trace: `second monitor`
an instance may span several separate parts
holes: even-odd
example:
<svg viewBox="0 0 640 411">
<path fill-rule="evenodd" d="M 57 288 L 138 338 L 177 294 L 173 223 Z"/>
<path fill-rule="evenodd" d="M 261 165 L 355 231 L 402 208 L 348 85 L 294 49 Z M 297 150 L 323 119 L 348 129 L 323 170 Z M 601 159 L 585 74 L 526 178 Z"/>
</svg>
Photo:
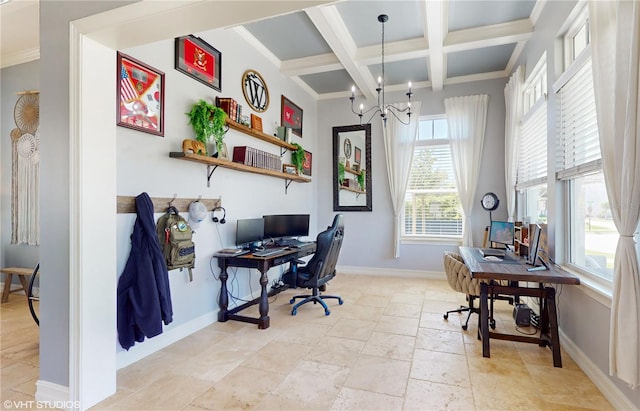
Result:
<svg viewBox="0 0 640 411">
<path fill-rule="evenodd" d="M 267 215 L 263 216 L 264 224 L 264 239 L 272 239 L 277 242 L 282 239 L 302 237 L 309 235 L 309 226 L 310 214 L 281 214 L 277 215 Z"/>
<path fill-rule="evenodd" d="M 496 243 L 501 244 L 506 246 L 514 244 L 514 222 L 491 221 L 489 240 L 490 244 Z"/>
</svg>

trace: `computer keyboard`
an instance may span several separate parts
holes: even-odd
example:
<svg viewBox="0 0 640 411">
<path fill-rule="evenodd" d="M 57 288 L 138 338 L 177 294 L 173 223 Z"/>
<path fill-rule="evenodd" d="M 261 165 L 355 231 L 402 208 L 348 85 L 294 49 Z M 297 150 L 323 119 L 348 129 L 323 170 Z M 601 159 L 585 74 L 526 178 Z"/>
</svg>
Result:
<svg viewBox="0 0 640 411">
<path fill-rule="evenodd" d="M 309 244 L 309 242 L 302 241 L 294 238 L 290 239 L 283 239 L 278 242 L 278 244 L 282 246 L 296 247 L 302 247 Z"/>
<path fill-rule="evenodd" d="M 274 248 L 269 248 L 262 250 L 254 251 L 252 254 L 255 256 L 260 257 L 264 257 L 280 253 L 286 249 L 286 247 L 272 247 Z"/>
</svg>

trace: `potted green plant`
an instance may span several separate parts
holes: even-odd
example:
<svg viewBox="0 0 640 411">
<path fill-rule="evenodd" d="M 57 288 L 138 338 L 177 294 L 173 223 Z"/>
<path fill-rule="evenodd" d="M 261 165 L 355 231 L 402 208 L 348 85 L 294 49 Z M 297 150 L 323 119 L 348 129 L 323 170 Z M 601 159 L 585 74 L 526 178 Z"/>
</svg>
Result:
<svg viewBox="0 0 640 411">
<path fill-rule="evenodd" d="M 365 188 L 365 179 L 366 173 L 364 169 L 363 168 L 357 176 L 357 181 L 361 190 L 362 191 L 366 191 Z"/>
<path fill-rule="evenodd" d="M 189 123 L 192 127 L 196 135 L 196 140 L 205 144 L 209 142 L 210 138 L 213 137 L 218 154 L 222 151 L 223 147 L 224 136 L 226 132 L 225 127 L 225 123 L 226 113 L 220 108 L 202 99 L 193 105 L 190 111 L 186 114 L 189 118 Z"/>
<path fill-rule="evenodd" d="M 293 143 L 292 145 L 297 149 L 291 152 L 291 160 L 292 164 L 297 168 L 298 174 L 302 173 L 303 166 L 305 159 L 305 152 L 302 146 L 297 143 Z"/>
<path fill-rule="evenodd" d="M 342 186 L 344 182 L 345 176 L 345 166 L 343 162 L 339 162 L 338 165 L 338 181 L 340 186 Z"/>
</svg>

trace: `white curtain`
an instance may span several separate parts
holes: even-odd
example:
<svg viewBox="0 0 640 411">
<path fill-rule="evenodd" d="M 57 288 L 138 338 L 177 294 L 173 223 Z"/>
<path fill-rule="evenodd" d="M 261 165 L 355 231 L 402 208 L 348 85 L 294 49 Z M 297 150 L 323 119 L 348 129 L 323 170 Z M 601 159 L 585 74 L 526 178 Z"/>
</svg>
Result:
<svg viewBox="0 0 640 411">
<path fill-rule="evenodd" d="M 506 111 L 505 116 L 505 170 L 506 202 L 509 221 L 515 221 L 516 213 L 516 196 L 515 187 L 517 180 L 517 173 L 520 137 L 520 130 L 522 114 L 522 105 L 523 69 L 520 65 L 512 75 L 504 90 Z"/>
<path fill-rule="evenodd" d="M 402 223 L 401 218 L 410 171 L 415 144 L 418 133 L 418 126 L 421 106 L 421 102 L 412 102 L 412 113 L 411 120 L 409 125 L 404 125 L 390 113 L 387 117 L 387 121 L 386 128 L 383 123 L 383 134 L 385 149 L 385 154 L 391 199 L 394 213 L 394 233 L 393 248 L 394 258 L 399 258 L 399 251 Z M 400 108 L 405 108 L 407 104 L 395 104 Z"/>
<path fill-rule="evenodd" d="M 476 190 L 481 161 L 482 151 L 485 133 L 488 102 L 488 95 L 469 96 L 448 98 L 444 100 L 450 138 L 455 178 L 464 216 L 463 246 L 473 246 L 473 241 L 470 217 L 473 209 Z"/>
<path fill-rule="evenodd" d="M 640 106 L 639 102 L 640 84 L 640 2 L 634 1 L 605 2 L 601 1 L 589 1 L 589 12 L 591 25 L 593 76 L 598 126 L 605 182 L 614 222 L 620 235 L 614 261 L 613 294 L 611 314 L 609 371 L 635 389 L 640 386 L 640 296 L 640 273 L 637 253 L 633 236 L 637 228 L 640 217 Z"/>
</svg>

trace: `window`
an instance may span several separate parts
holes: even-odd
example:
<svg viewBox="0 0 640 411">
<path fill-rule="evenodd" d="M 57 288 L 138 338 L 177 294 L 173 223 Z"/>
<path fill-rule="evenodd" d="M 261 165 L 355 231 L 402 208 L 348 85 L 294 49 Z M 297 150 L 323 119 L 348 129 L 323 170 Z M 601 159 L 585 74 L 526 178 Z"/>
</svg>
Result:
<svg viewBox="0 0 640 411">
<path fill-rule="evenodd" d="M 530 74 L 524 85 L 523 99 L 524 115 L 522 120 L 520 138 L 516 185 L 520 217 L 525 218 L 532 222 L 547 223 L 546 205 L 547 177 L 547 109 L 546 99 L 547 89 L 546 73 L 547 69 L 546 62 L 546 55 L 543 55 Z"/>
<path fill-rule="evenodd" d="M 563 39 L 565 70 L 553 87 L 558 95 L 558 113 L 556 177 L 563 184 L 567 203 L 566 212 L 567 252 L 569 264 L 596 278 L 612 281 L 613 262 L 618 236 L 611 215 L 602 168 L 594 95 L 591 62 L 591 54 L 587 8 L 583 7 L 567 31 Z"/>
<path fill-rule="evenodd" d="M 404 225 L 403 236 L 413 238 L 462 238 L 462 210 L 456 187 L 446 118 L 444 115 L 435 117 L 424 117 L 420 119 L 419 128 L 419 135 L 417 140 L 405 199 L 404 212 Z"/>
</svg>

